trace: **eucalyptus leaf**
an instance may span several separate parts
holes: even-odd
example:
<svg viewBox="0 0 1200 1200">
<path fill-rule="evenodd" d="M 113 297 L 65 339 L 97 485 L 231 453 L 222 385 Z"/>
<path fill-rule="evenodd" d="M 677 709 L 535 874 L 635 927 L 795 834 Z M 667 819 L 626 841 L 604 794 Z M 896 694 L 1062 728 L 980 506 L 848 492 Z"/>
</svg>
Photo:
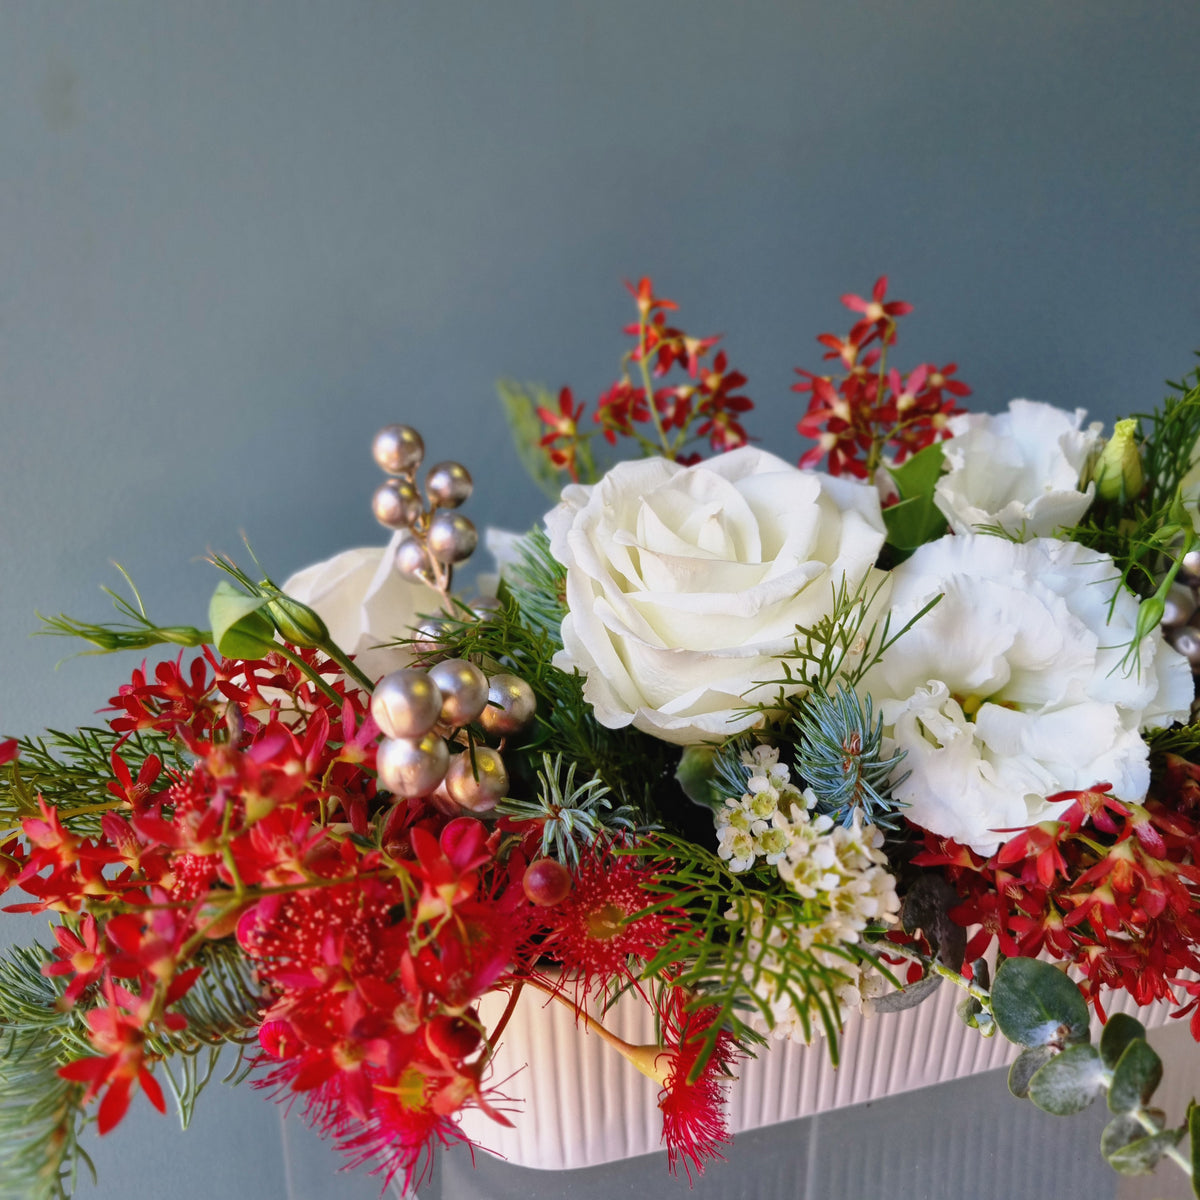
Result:
<svg viewBox="0 0 1200 1200">
<path fill-rule="evenodd" d="M 1035 1072 L 1029 1082 L 1029 1097 L 1038 1108 L 1055 1115 L 1067 1116 L 1082 1111 L 1091 1104 L 1105 1087 L 1105 1073 L 1098 1051 L 1088 1043 L 1068 1047 Z"/>
<path fill-rule="evenodd" d="M 1161 1058 L 1145 1040 L 1136 1038 L 1126 1046 L 1114 1069 L 1108 1097 L 1108 1105 L 1111 1111 L 1118 1114 L 1132 1112 L 1142 1107 L 1150 1098 L 1162 1079 L 1163 1067 Z"/>
<path fill-rule="evenodd" d="M 1113 1155 L 1132 1143 L 1147 1136 L 1147 1131 L 1138 1119 L 1126 1114 L 1115 1117 L 1106 1125 L 1101 1135 L 1100 1148 L 1102 1156 L 1108 1161 Z"/>
<path fill-rule="evenodd" d="M 227 581 L 221 581 L 215 590 L 209 605 L 209 618 L 214 644 L 221 655 L 230 658 L 254 660 L 261 658 L 276 647 L 273 624 L 262 610 L 267 603 L 267 598 L 246 595 Z"/>
<path fill-rule="evenodd" d="M 1115 1068 L 1126 1048 L 1132 1041 L 1145 1038 L 1145 1027 L 1135 1018 L 1125 1013 L 1114 1013 L 1108 1020 L 1103 1029 L 1099 1043 L 1101 1057 L 1106 1067 Z"/>
<path fill-rule="evenodd" d="M 1047 1046 L 1028 1047 L 1015 1059 L 1010 1068 L 1007 1081 L 1010 1092 L 1019 1099 L 1028 1098 L 1031 1080 L 1034 1074 L 1049 1062 L 1055 1053 L 1054 1048 Z"/>
<path fill-rule="evenodd" d="M 1192 1184 L 1194 1195 L 1200 1198 L 1200 1106 L 1193 1100 L 1189 1105 L 1187 1115 L 1187 1127 L 1190 1140 L 1190 1159 L 1192 1171 Z"/>
<path fill-rule="evenodd" d="M 1183 1128 L 1163 1131 L 1152 1135 L 1145 1135 L 1129 1142 L 1104 1157 L 1113 1169 L 1124 1175 L 1134 1175 L 1149 1174 L 1164 1154 L 1179 1143 L 1183 1135 Z"/>
<path fill-rule="evenodd" d="M 1089 1022 L 1087 1006 L 1076 984 L 1063 972 L 1049 963 L 1029 958 L 1010 958 L 1000 964 L 992 990 L 992 1009 L 1000 1030 L 1008 1040 L 1024 1046 L 1038 1046 L 1060 1041 L 1078 1041 L 1087 1039 Z"/>
<path fill-rule="evenodd" d="M 871 1001 L 871 1010 L 876 1013 L 885 1013 L 902 1011 L 917 1006 L 935 992 L 943 982 L 942 976 L 932 973 L 899 990 L 884 995 Z"/>
</svg>

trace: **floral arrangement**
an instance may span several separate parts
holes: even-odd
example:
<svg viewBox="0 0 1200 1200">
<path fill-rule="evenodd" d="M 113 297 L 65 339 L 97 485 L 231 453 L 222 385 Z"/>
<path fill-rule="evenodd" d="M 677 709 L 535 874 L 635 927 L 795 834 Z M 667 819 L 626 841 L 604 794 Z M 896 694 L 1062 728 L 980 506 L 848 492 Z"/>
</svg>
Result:
<svg viewBox="0 0 1200 1200">
<path fill-rule="evenodd" d="M 1118 1171 L 1144 1172 L 1165 1156 L 1199 1180 L 1200 1108 L 1173 1127 L 1151 1101 L 1163 1068 L 1136 1018 L 1113 1013 L 1093 1046 L 1089 1022 L 1121 991 L 1143 1006 L 1166 1001 L 1200 1039 L 1200 748 L 1193 670 L 1199 661 L 1200 372 L 1177 386 L 1158 410 L 1119 421 L 1109 436 L 1077 412 L 1017 399 L 1000 415 L 967 412 L 955 365 L 892 365 L 905 303 L 887 300 L 882 278 L 869 298 L 843 298 L 857 318 L 846 336 L 821 335 L 826 367 L 799 371 L 800 432 L 815 443 L 795 465 L 752 444 L 743 423 L 752 406 L 716 338 L 687 335 L 647 279 L 631 290 L 637 312 L 618 380 L 597 399 L 590 424 L 572 392 L 501 387 L 520 454 L 555 502 L 543 525 L 525 536 L 488 534 L 500 573 L 469 600 L 454 591 L 454 570 L 476 550 L 468 470 L 455 462 L 422 469 L 423 441 L 411 426 L 388 426 L 373 442 L 385 478 L 371 502 L 391 544 L 346 552 L 278 585 L 222 556 L 207 629 L 155 624 L 133 588 L 115 623 L 50 618 L 43 631 L 87 640 L 97 650 L 171 651 L 118 687 L 100 726 L 0 742 L 0 882 L 12 912 L 53 914 L 51 943 L 10 950 L 0 964 L 0 1196 L 68 1196 L 89 1122 L 107 1134 L 140 1092 L 161 1111 L 167 1086 L 185 1123 L 225 1047 L 237 1049 L 232 1072 L 297 1108 L 357 1165 L 419 1184 L 437 1147 L 465 1138 L 457 1114 L 474 1107 L 501 1124 L 516 1120 L 522 1078 L 495 1079 L 493 1056 L 521 994 L 564 1006 L 654 1082 L 670 1170 L 702 1170 L 728 1139 L 721 1103 L 742 1059 L 783 1038 L 834 1056 L 846 1020 L 916 1005 L 939 987 L 962 987 L 964 1021 L 1019 1044 L 1011 1089 L 1052 1113 L 1074 1113 L 1104 1094 L 1113 1113 L 1101 1149 Z M 655 1012 L 658 1040 L 628 1045 L 605 1027 L 606 1010 L 622 994 Z M 493 991 L 507 997 L 502 1017 L 486 1024 L 477 1004 Z"/>
</svg>

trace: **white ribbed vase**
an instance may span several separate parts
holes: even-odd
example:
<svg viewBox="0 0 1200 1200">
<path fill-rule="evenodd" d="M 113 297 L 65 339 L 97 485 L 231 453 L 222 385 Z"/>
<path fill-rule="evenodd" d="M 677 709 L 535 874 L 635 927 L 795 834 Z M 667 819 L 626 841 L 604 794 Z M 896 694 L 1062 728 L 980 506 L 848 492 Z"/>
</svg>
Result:
<svg viewBox="0 0 1200 1200">
<path fill-rule="evenodd" d="M 463 1130 L 480 1146 L 519 1166 L 553 1170 L 587 1167 L 661 1150 L 662 1123 L 657 1104 L 658 1088 L 601 1039 L 576 1024 L 569 1008 L 527 988 L 519 1000 L 495 1058 L 493 1079 L 507 1096 L 524 1101 L 506 1129 L 475 1110 L 463 1114 Z M 955 1011 L 964 993 L 945 982 L 929 1000 L 910 1010 L 849 1020 L 842 1040 L 840 1066 L 832 1068 L 824 1039 L 809 1046 L 778 1042 L 741 1064 L 738 1080 L 729 1086 L 728 1123 L 733 1134 L 1007 1066 L 1020 1050 L 998 1035 L 988 1040 L 962 1022 Z M 630 1043 L 645 1044 L 654 1041 L 653 1012 L 635 996 L 626 995 L 603 1018 L 607 1028 Z M 1162 1003 L 1140 1011 L 1126 993 L 1110 994 L 1107 1010 L 1129 1012 L 1150 1027 L 1165 1024 L 1171 1006 Z M 497 1022 L 506 1003 L 506 993 L 487 995 L 479 1006 L 485 1026 Z"/>
</svg>

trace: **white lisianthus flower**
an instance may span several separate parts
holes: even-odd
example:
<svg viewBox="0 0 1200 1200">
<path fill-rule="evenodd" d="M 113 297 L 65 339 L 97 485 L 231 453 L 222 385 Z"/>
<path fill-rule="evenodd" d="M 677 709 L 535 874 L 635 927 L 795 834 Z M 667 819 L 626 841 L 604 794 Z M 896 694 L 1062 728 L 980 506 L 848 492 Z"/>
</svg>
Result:
<svg viewBox="0 0 1200 1200">
<path fill-rule="evenodd" d="M 871 570 L 884 540 L 884 525 L 873 487 L 801 470 L 762 450 L 746 447 L 687 468 L 659 457 L 619 463 L 596 486 L 567 486 L 561 504 L 545 517 L 553 555 L 566 566 L 567 616 L 562 623 L 563 650 L 554 657 L 554 666 L 586 674 L 585 694 L 601 724 L 612 729 L 631 725 L 677 745 L 722 738 L 755 724 L 755 715 L 733 715 L 749 702 L 774 696 L 782 673 L 777 656 L 793 647 L 796 625 L 808 627 L 831 611 L 834 590 L 844 579 L 853 590 Z"/>
<path fill-rule="evenodd" d="M 1186 719 L 1193 691 L 1189 664 L 1154 629 L 1123 664 L 1137 627 L 1138 600 L 1122 588 L 1113 600 L 1119 574 L 1110 558 L 1074 543 L 1042 538 L 1020 545 L 989 535 L 948 536 L 926 545 L 893 571 L 892 629 L 898 629 L 940 592 L 942 600 L 898 640 L 860 685 L 875 701 L 891 741 L 907 753 L 896 773 L 910 772 L 893 794 L 908 805 L 905 815 L 918 825 L 989 855 L 1015 831 L 1057 816 L 1070 802 L 1049 802 L 1054 794 L 1107 782 L 1118 799 L 1140 803 L 1149 785 L 1148 749 L 1139 731 Z"/>
<path fill-rule="evenodd" d="M 1010 402 L 1007 414 L 971 413 L 950 418 L 947 425 L 953 436 L 943 444 L 946 470 L 935 486 L 934 501 L 955 533 L 969 533 L 981 526 L 998 526 L 1020 540 L 1050 535 L 1077 524 L 1093 501 L 1094 483 L 1080 490 L 1080 480 L 1101 440 L 1099 423 L 1082 428 L 1085 411 L 1079 408 L 1073 414 L 1041 402 L 1018 399 Z"/>
<path fill-rule="evenodd" d="M 412 656 L 404 647 L 385 644 L 409 636 L 424 614 L 439 612 L 441 599 L 437 592 L 426 585 L 407 581 L 393 569 L 394 550 L 401 536 L 397 533 L 387 547 L 355 548 L 298 571 L 284 582 L 281 591 L 313 608 L 326 624 L 336 645 L 355 657 L 356 664 L 372 680 L 411 664 Z"/>
</svg>

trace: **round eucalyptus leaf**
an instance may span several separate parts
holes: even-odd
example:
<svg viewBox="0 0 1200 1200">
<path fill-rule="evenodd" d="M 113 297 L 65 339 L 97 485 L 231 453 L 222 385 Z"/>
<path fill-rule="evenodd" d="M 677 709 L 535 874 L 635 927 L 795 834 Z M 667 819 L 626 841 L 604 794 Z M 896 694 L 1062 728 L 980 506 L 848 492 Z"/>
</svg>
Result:
<svg viewBox="0 0 1200 1200">
<path fill-rule="evenodd" d="M 1124 1175 L 1137 1175 L 1150 1173 L 1163 1155 L 1177 1144 L 1183 1136 L 1183 1129 L 1179 1128 L 1140 1137 L 1105 1155 L 1106 1160 L 1113 1169 Z"/>
<path fill-rule="evenodd" d="M 1035 1073 L 1048 1063 L 1055 1053 L 1054 1048 L 1047 1046 L 1038 1046 L 1025 1049 L 1012 1064 L 1008 1076 L 1008 1086 L 1011 1093 L 1017 1098 L 1024 1099 L 1028 1097 L 1030 1081 Z"/>
<path fill-rule="evenodd" d="M 991 995 L 993 1012 L 1000 1030 L 1009 1041 L 1026 1046 L 1038 1046 L 1061 1040 L 1078 1041 L 1087 1039 L 1089 1021 L 1086 1003 L 1077 986 L 1066 974 L 1049 963 L 1029 958 L 1012 958 L 1004 961 L 998 969 Z"/>
<path fill-rule="evenodd" d="M 1127 1047 L 1133 1040 L 1145 1038 L 1145 1027 L 1135 1018 L 1125 1013 L 1114 1013 L 1108 1020 L 1103 1029 L 1099 1043 L 1101 1057 L 1106 1067 L 1114 1068 Z"/>
<path fill-rule="evenodd" d="M 1132 1112 L 1143 1106 L 1149 1099 L 1161 1081 L 1163 1070 L 1162 1060 L 1144 1039 L 1134 1038 L 1126 1047 L 1114 1068 L 1108 1096 L 1108 1105 L 1111 1111 L 1118 1114 Z"/>
<path fill-rule="evenodd" d="M 1069 1046 L 1033 1074 L 1029 1084 L 1029 1097 L 1036 1106 L 1055 1115 L 1070 1115 L 1086 1109 L 1105 1088 L 1105 1073 L 1098 1051 L 1089 1044 Z"/>
</svg>

